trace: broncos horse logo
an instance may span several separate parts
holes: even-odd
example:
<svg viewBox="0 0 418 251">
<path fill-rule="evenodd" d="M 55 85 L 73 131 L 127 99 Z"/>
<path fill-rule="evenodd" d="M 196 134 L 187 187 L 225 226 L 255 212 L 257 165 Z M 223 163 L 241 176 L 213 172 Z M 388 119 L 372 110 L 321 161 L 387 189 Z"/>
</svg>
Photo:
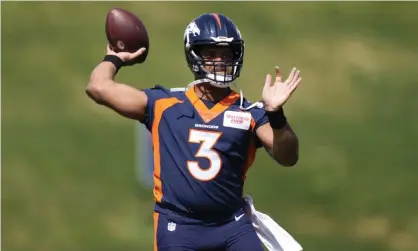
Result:
<svg viewBox="0 0 418 251">
<path fill-rule="evenodd" d="M 186 29 L 185 32 L 184 36 L 186 40 L 186 44 L 188 47 L 189 43 L 189 35 L 192 34 L 194 36 L 200 35 L 200 30 L 198 26 L 197 26 L 195 22 L 193 22 L 189 24 Z"/>
<path fill-rule="evenodd" d="M 191 33 L 194 35 L 192 36 L 200 35 L 200 30 L 196 24 L 194 23 L 196 22 L 193 22 L 189 24 L 186 29 L 186 33 L 187 35 Z"/>
</svg>

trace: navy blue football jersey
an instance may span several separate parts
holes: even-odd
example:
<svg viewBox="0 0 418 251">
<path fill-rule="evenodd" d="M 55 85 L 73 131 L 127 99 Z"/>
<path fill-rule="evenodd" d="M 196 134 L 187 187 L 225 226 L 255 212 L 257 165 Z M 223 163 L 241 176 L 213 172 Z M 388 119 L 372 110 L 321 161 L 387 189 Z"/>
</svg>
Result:
<svg viewBox="0 0 418 251">
<path fill-rule="evenodd" d="M 262 146 L 256 135 L 257 128 L 268 122 L 265 110 L 257 106 L 247 111 L 240 110 L 240 95 L 231 89 L 230 94 L 222 100 L 212 105 L 198 98 L 192 87 L 187 90 L 172 90 L 159 86 L 144 90 L 148 98 L 146 119 L 144 123 L 152 135 L 154 162 L 154 197 L 156 202 L 155 211 L 168 214 L 172 212 L 187 215 L 226 214 L 234 212 L 243 205 L 243 189 L 246 172 L 253 162 L 257 148 Z M 249 106 L 250 102 L 244 99 L 244 106 Z"/>
</svg>

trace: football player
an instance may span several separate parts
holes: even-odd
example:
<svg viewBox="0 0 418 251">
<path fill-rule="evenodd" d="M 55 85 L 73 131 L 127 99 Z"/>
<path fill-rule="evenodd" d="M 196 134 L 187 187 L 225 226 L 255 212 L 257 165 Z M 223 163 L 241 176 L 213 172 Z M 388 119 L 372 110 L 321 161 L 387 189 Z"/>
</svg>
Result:
<svg viewBox="0 0 418 251">
<path fill-rule="evenodd" d="M 298 160 L 298 140 L 283 112 L 283 106 L 301 81 L 300 71 L 293 68 L 288 78 L 284 79 L 280 70 L 277 66 L 275 79 L 268 73 L 262 93 L 262 102 L 251 103 L 243 97 L 242 92 L 238 93 L 231 88 L 240 74 L 244 59 L 244 41 L 236 25 L 223 14 L 206 13 L 197 17 L 187 26 L 184 36 L 184 51 L 187 62 L 195 80 L 183 88 L 174 88 L 170 89 L 160 86 L 139 90 L 114 80 L 115 74 L 126 62 L 130 62 L 144 52 L 144 47 L 134 53 L 121 52 L 115 53 L 109 47 L 104 60 L 93 71 L 87 87 L 87 94 L 99 104 L 107 106 L 125 117 L 137 120 L 144 124 L 152 134 L 154 162 L 154 196 L 155 250 L 183 251 L 188 250 L 215 250 L 262 251 L 263 247 L 252 225 L 251 219 L 244 213 L 243 189 L 246 172 L 253 162 L 257 148 L 264 147 L 274 160 L 284 166 L 294 166 Z"/>
</svg>

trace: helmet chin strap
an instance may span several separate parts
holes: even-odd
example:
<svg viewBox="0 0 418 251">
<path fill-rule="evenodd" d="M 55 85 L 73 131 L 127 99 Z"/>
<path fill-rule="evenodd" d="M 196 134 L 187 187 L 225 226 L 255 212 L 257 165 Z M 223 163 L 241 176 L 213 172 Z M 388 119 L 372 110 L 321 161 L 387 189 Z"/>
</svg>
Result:
<svg viewBox="0 0 418 251">
<path fill-rule="evenodd" d="M 202 78 L 204 79 L 199 79 L 192 82 L 187 85 L 186 90 L 190 89 L 189 88 L 199 84 L 205 83 L 209 83 L 215 87 L 220 88 L 225 88 L 231 85 L 232 84 L 233 85 L 239 90 L 240 94 L 240 109 L 246 111 L 251 109 L 254 107 L 262 108 L 263 106 L 264 105 L 260 102 L 256 102 L 247 107 L 244 107 L 244 96 L 242 91 L 234 81 L 228 82 L 223 84 L 222 87 L 219 87 L 216 82 L 212 80 L 207 78 Z"/>
</svg>

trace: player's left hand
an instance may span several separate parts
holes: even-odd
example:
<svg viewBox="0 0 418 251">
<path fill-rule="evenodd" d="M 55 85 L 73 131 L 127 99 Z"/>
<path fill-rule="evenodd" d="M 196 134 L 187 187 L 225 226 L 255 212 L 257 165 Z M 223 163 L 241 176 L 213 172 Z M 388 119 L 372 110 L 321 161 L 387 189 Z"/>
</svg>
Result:
<svg viewBox="0 0 418 251">
<path fill-rule="evenodd" d="M 265 110 L 271 112 L 278 111 L 285 103 L 289 98 L 294 91 L 298 86 L 302 79 L 300 76 L 300 71 L 294 67 L 286 80 L 282 83 L 282 74 L 279 67 L 276 65 L 276 77 L 274 82 L 272 82 L 272 76 L 269 74 L 267 74 L 262 94 L 262 98 L 265 105 Z"/>
</svg>

